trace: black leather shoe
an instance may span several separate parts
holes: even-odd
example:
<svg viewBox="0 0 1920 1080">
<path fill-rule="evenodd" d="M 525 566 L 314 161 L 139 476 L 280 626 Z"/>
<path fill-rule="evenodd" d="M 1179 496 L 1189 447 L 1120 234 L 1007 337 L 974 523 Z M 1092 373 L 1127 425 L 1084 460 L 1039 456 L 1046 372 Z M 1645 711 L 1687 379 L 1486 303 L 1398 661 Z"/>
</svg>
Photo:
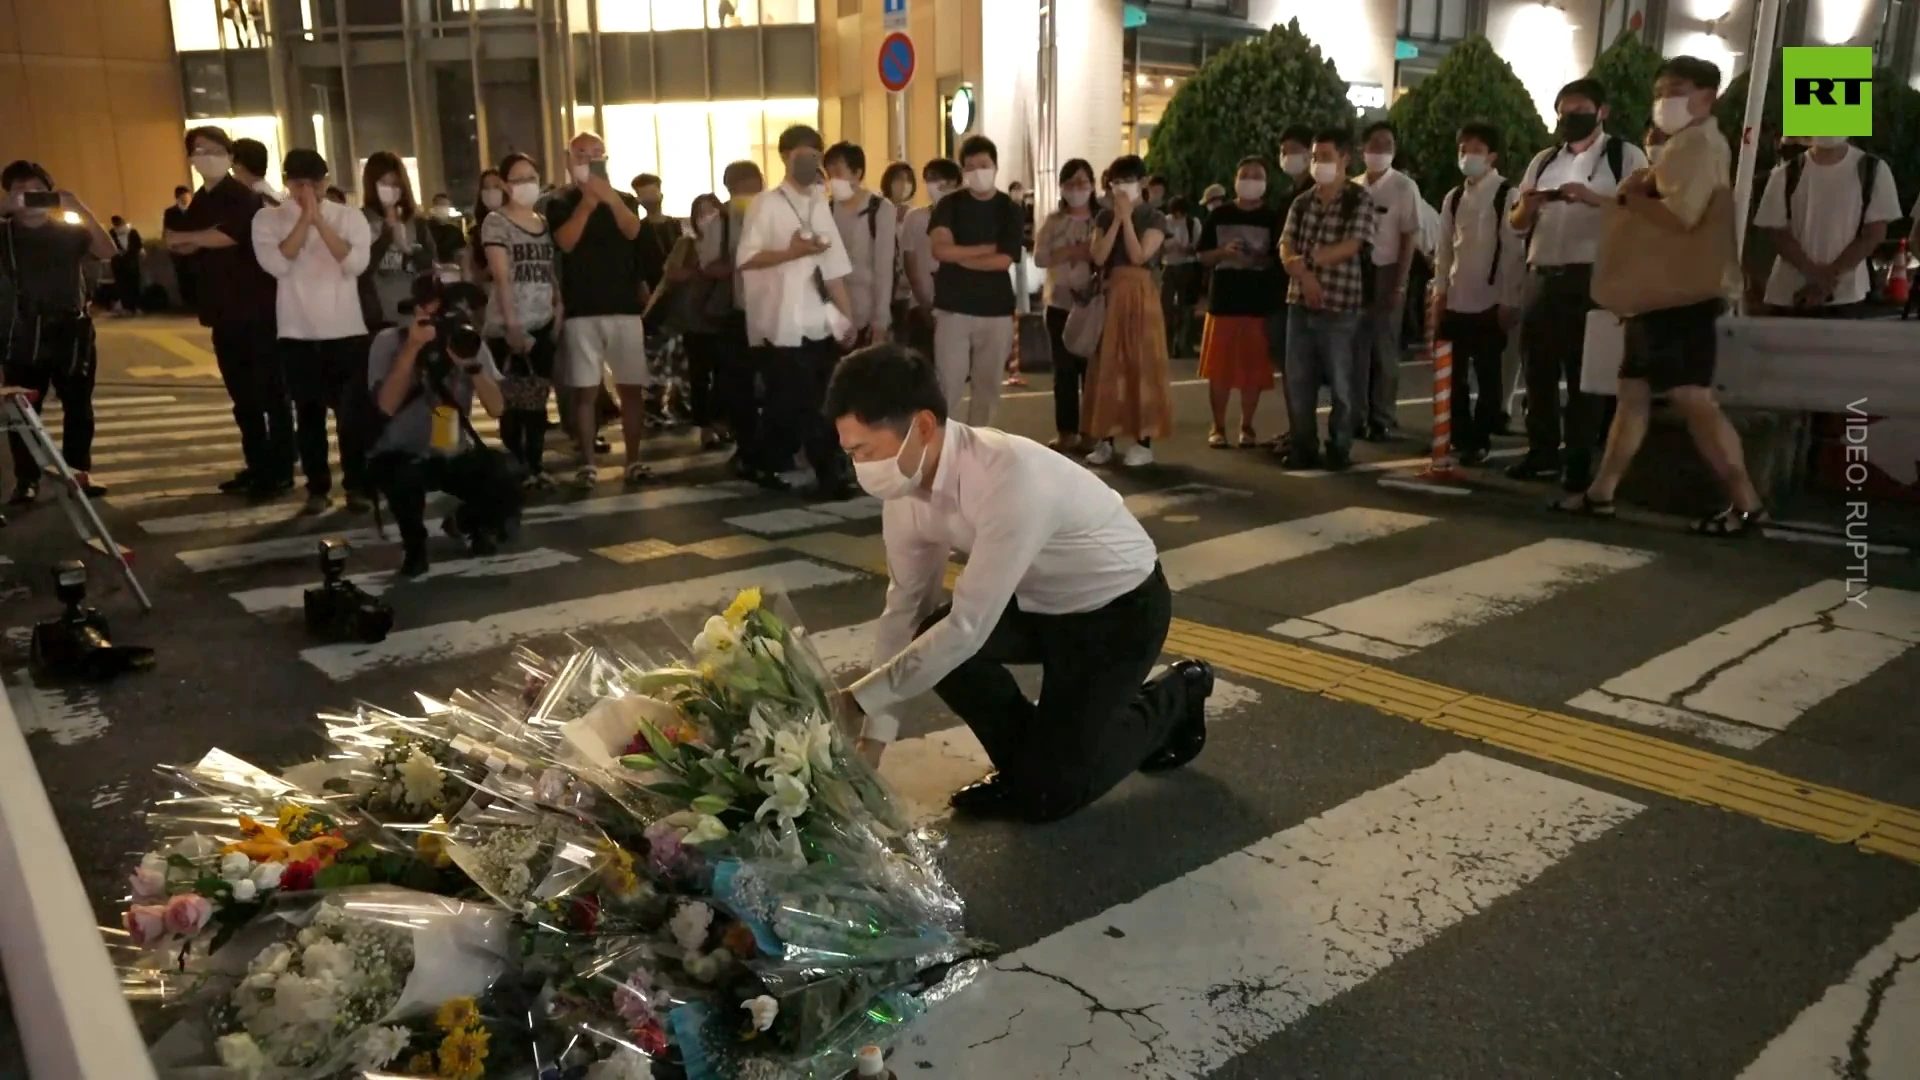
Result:
<svg viewBox="0 0 1920 1080">
<path fill-rule="evenodd" d="M 957 814 L 978 818 L 1011 818 L 1019 816 L 1011 787 L 996 772 L 955 792 L 950 799 L 950 805 Z"/>
<path fill-rule="evenodd" d="M 218 485 L 218 491 L 223 494 L 236 495 L 249 493 L 256 486 L 256 479 L 250 470 L 242 469 L 231 478 Z"/>
<path fill-rule="evenodd" d="M 1206 702 L 1215 687 L 1215 675 L 1210 665 L 1203 661 L 1183 660 L 1174 664 L 1162 677 L 1187 679 L 1186 702 L 1187 714 L 1162 747 L 1149 756 L 1139 768 L 1144 772 L 1161 772 L 1179 768 L 1191 762 L 1204 748 L 1207 735 L 1205 713 Z"/>
</svg>

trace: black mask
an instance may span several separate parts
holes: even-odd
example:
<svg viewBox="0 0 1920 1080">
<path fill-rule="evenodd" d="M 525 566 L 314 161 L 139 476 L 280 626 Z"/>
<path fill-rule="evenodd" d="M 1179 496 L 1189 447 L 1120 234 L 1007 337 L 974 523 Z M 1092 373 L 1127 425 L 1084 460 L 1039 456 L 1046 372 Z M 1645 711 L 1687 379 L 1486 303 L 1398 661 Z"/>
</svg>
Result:
<svg viewBox="0 0 1920 1080">
<path fill-rule="evenodd" d="M 1796 158 L 1804 154 L 1808 148 L 1807 144 L 1796 142 L 1788 142 L 1780 145 L 1778 157 L 1783 160 L 1788 160 Z"/>
<path fill-rule="evenodd" d="M 1571 113 L 1561 117 L 1558 122 L 1557 131 L 1562 140 L 1566 142 L 1580 142 L 1591 136 L 1598 126 L 1599 119 L 1596 113 Z"/>
</svg>

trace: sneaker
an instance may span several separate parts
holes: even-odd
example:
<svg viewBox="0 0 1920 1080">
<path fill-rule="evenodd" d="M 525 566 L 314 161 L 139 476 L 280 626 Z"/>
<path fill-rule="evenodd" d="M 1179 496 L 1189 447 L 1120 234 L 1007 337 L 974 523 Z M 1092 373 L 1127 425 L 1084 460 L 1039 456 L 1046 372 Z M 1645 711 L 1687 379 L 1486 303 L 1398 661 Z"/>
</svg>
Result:
<svg viewBox="0 0 1920 1080">
<path fill-rule="evenodd" d="M 251 484 L 245 494 L 250 498 L 261 501 L 276 499 L 292 491 L 295 485 L 291 477 L 268 480 L 264 478 Z"/>
<path fill-rule="evenodd" d="M 470 538 L 469 551 L 473 556 L 483 558 L 492 556 L 498 553 L 499 547 L 497 538 L 483 530 L 475 532 Z"/>
<path fill-rule="evenodd" d="M 612 448 L 610 443 L 606 438 L 596 437 L 593 444 L 594 451 L 598 454 L 606 454 L 611 453 Z"/>
<path fill-rule="evenodd" d="M 1471 467 L 1480 465 L 1486 462 L 1490 456 L 1489 448 L 1476 446 L 1472 448 L 1460 450 L 1459 459 L 1461 465 Z"/>
<path fill-rule="evenodd" d="M 592 466 L 585 466 L 579 470 L 575 477 L 575 486 L 582 489 L 591 490 L 598 484 L 597 470 Z"/>
<path fill-rule="evenodd" d="M 302 511 L 303 515 L 312 516 L 327 513 L 330 508 L 330 497 L 325 494 L 310 494 L 305 501 Z"/>
<path fill-rule="evenodd" d="M 89 499 L 97 499 L 104 498 L 109 492 L 104 486 L 93 484 L 89 472 L 77 469 L 74 473 L 75 483 L 79 490 Z"/>
<path fill-rule="evenodd" d="M 406 553 L 399 571 L 400 575 L 407 578 L 418 578 L 427 572 L 430 564 L 425 549 L 410 550 Z"/>
<path fill-rule="evenodd" d="M 1561 474 L 1561 465 L 1556 461 L 1550 459 L 1538 458 L 1529 455 L 1505 469 L 1505 475 L 1513 480 L 1528 481 L 1550 479 Z M 1581 484 L 1579 489 L 1583 491 L 1586 485 Z"/>
<path fill-rule="evenodd" d="M 231 478 L 219 484 L 217 490 L 223 494 L 237 495 L 250 493 L 255 485 L 254 477 L 250 470 L 242 469 Z"/>
<path fill-rule="evenodd" d="M 1113 458 L 1115 453 L 1113 444 L 1111 440 L 1104 440 L 1099 442 L 1091 452 L 1084 458 L 1087 464 L 1093 466 L 1100 466 L 1108 464 Z"/>
<path fill-rule="evenodd" d="M 38 493 L 38 481 L 28 481 L 17 484 L 12 495 L 8 500 L 9 505 L 27 505 L 36 501 Z"/>
<path fill-rule="evenodd" d="M 1127 467 L 1138 467 L 1153 464 L 1154 457 L 1152 449 L 1145 445 L 1137 443 L 1128 448 L 1123 457 L 1122 462 Z"/>
</svg>

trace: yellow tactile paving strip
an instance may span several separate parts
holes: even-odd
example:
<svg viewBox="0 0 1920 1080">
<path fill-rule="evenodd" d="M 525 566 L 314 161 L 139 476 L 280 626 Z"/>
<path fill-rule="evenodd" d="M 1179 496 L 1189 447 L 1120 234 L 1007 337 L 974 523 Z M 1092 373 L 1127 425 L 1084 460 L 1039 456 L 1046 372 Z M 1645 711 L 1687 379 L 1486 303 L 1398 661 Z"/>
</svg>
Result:
<svg viewBox="0 0 1920 1080">
<path fill-rule="evenodd" d="M 1208 661 L 1217 668 L 1306 692 L 1361 704 L 1391 715 L 1649 791 L 1737 813 L 1775 825 L 1920 865 L 1920 811 L 1801 781 L 1771 770 L 1620 727 L 1504 702 L 1399 674 L 1386 668 L 1284 642 L 1175 619 L 1164 650 Z M 886 569 L 880 537 L 820 533 L 786 539 L 779 545 L 814 558 L 884 576 Z M 949 590 L 962 567 L 950 562 L 945 581 Z"/>
</svg>

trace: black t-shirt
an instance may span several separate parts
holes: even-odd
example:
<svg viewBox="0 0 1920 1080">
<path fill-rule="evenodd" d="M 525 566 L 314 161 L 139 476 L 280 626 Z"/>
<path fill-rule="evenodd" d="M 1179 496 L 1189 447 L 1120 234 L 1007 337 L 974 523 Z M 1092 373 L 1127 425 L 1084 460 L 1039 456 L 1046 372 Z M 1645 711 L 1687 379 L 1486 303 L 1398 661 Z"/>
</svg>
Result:
<svg viewBox="0 0 1920 1080">
<path fill-rule="evenodd" d="M 993 244 L 996 251 L 1018 262 L 1022 256 L 1024 224 L 1021 208 L 1004 192 L 995 192 L 990 198 L 982 199 L 965 190 L 947 195 L 933 208 L 928 229 L 948 228 L 957 246 Z M 1013 316 L 1017 310 L 1011 271 L 978 271 L 955 264 L 938 264 L 934 278 L 934 305 L 937 310 L 982 317 Z"/>
<path fill-rule="evenodd" d="M 1163 212 L 1145 204 L 1136 204 L 1130 212 L 1136 235 L 1143 240 L 1149 231 L 1159 231 L 1164 237 L 1168 231 L 1167 220 Z M 1116 237 L 1104 266 L 1108 268 L 1133 265 L 1123 237 Z M 1101 210 L 1095 217 L 1094 227 L 1097 232 L 1104 234 L 1115 228 L 1115 215 L 1111 208 Z"/>
<path fill-rule="evenodd" d="M 265 202 L 261 196 L 230 175 L 211 188 L 197 191 L 177 227 L 185 232 L 215 229 L 235 241 L 232 247 L 200 250 L 185 259 L 204 286 L 195 294 L 201 324 L 210 327 L 229 321 L 274 320 L 277 281 L 259 266 L 252 241 L 252 221 Z"/>
<path fill-rule="evenodd" d="M 650 289 L 658 289 L 664 276 L 667 259 L 682 233 L 681 224 L 677 219 L 663 216 L 655 218 L 643 218 L 641 232 L 637 240 L 642 278 Z"/>
<path fill-rule="evenodd" d="M 638 240 L 628 240 L 621 232 L 611 209 L 603 204 L 595 208 L 573 250 L 560 255 L 562 297 L 567 317 L 588 317 L 614 315 L 641 315 L 644 311 L 641 294 L 644 283 L 641 246 L 648 239 L 644 226 Z M 550 227 L 556 236 L 581 201 L 581 192 L 576 188 L 556 193 L 548 203 L 546 211 Z M 637 199 L 621 193 L 620 197 L 631 212 L 639 213 Z"/>
<path fill-rule="evenodd" d="M 1283 223 L 1279 210 L 1264 204 L 1249 211 L 1229 202 L 1212 211 L 1203 228 L 1198 250 L 1203 252 L 1223 249 L 1238 240 L 1246 252 L 1245 262 L 1218 262 L 1213 268 L 1208 307 L 1209 314 L 1224 316 L 1266 316 L 1277 309 L 1284 297 L 1285 281 L 1280 270 L 1275 248 Z"/>
<path fill-rule="evenodd" d="M 16 281 L 17 299 L 22 309 L 50 314 L 79 312 L 85 309 L 85 291 L 81 269 L 91 250 L 91 232 L 84 227 L 66 224 L 49 217 L 44 224 L 30 227 L 12 219 L 0 225 L 0 273 Z"/>
</svg>

